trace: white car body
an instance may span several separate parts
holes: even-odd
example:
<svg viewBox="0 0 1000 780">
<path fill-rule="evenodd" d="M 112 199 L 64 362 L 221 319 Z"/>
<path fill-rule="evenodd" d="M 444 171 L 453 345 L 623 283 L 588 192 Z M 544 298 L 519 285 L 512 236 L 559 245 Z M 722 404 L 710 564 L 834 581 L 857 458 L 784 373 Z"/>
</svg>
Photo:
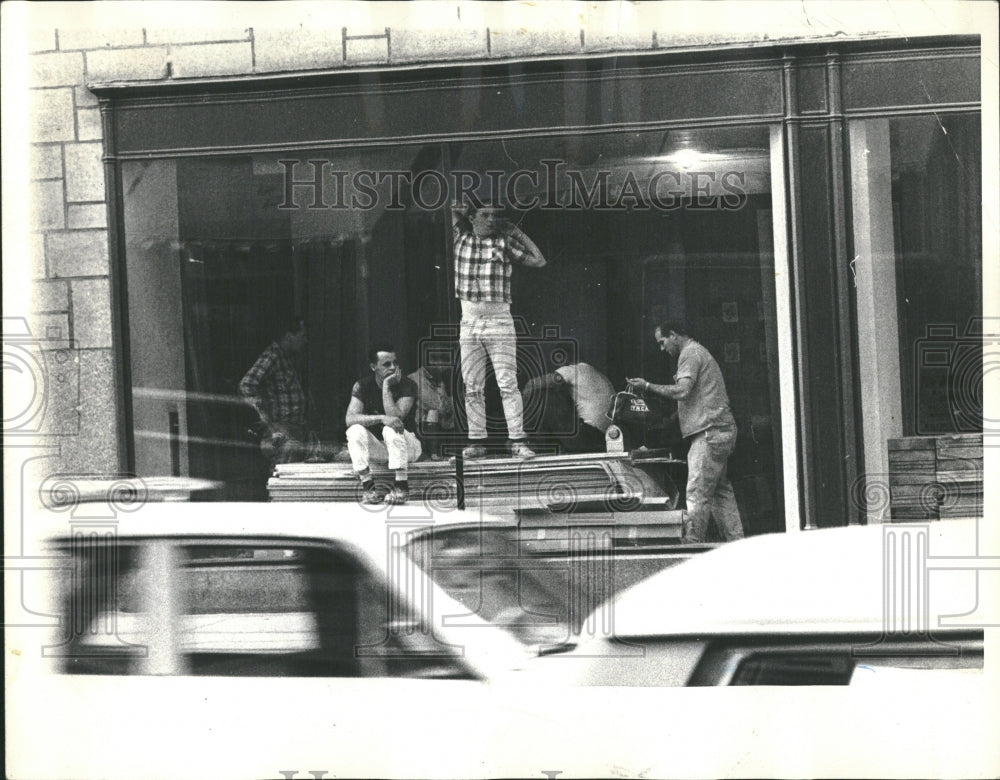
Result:
<svg viewBox="0 0 1000 780">
<path fill-rule="evenodd" d="M 995 559 L 978 555 L 979 521 L 946 521 L 922 524 L 849 527 L 794 534 L 767 534 L 724 545 L 644 579 L 600 607 L 585 623 L 591 630 L 564 658 L 564 678 L 575 684 L 624 685 L 710 685 L 757 684 L 737 672 L 740 666 L 757 664 L 757 672 L 773 684 L 873 684 L 892 675 L 937 670 L 954 675 L 983 674 L 983 627 L 997 617 L 996 600 L 983 599 L 985 583 L 998 584 Z M 602 624 L 611 630 L 593 631 Z"/>
<path fill-rule="evenodd" d="M 19 778 L 219 778 L 373 776 L 404 777 L 588 776 L 869 775 L 872 755 L 894 761 L 892 773 L 941 775 L 955 744 L 965 745 L 968 776 L 983 774 L 992 758 L 989 723 L 997 708 L 982 697 L 983 674 L 920 683 L 921 703 L 899 710 L 899 694 L 915 689 L 912 680 L 886 679 L 877 694 L 892 701 L 894 730 L 889 737 L 875 733 L 885 714 L 876 707 L 855 713 L 849 686 L 810 688 L 806 703 L 789 688 L 705 690 L 666 686 L 656 657 L 601 659 L 600 669 L 631 677 L 632 688 L 606 687 L 587 652 L 614 646 L 611 637 L 598 631 L 570 652 L 543 656 L 446 594 L 403 554 L 398 543 L 411 531 L 474 521 L 491 528 L 498 521 L 454 512 L 432 517 L 406 507 L 372 510 L 345 504 L 149 504 L 111 523 L 82 511 L 38 517 L 45 538 L 113 535 L 113 549 L 148 540 L 152 554 L 141 562 L 156 574 L 142 610 L 120 603 L 116 636 L 148 645 L 132 673 L 65 674 L 67 659 L 51 649 L 65 647 L 65 626 L 7 630 L 8 774 Z M 254 546 L 249 568 L 299 560 L 284 552 L 302 545 L 336 545 L 427 621 L 435 638 L 451 645 L 471 679 L 423 679 L 411 677 L 275 676 L 194 673 L 190 654 L 238 642 L 240 649 L 263 654 L 274 650 L 274 635 L 251 627 L 276 624 L 298 649 L 309 652 L 314 625 L 300 613 L 184 614 L 179 562 L 210 563 L 211 557 L 177 557 L 177 544 Z M 641 646 L 643 631 L 660 631 L 682 595 L 699 592 L 698 601 L 669 620 L 668 630 L 710 632 L 710 626 L 741 618 L 739 602 L 712 617 L 704 579 L 728 572 L 748 573 L 768 559 L 775 567 L 762 573 L 769 593 L 784 593 L 780 579 L 792 572 L 770 556 L 801 544 L 818 555 L 828 531 L 794 538 L 747 540 L 680 565 L 619 596 L 613 629 Z M 25 580 L 26 607 L 39 615 L 67 615 L 54 589 L 39 600 L 27 582 L 53 584 L 58 578 L 41 566 Z M 767 612 L 773 628 L 785 612 L 777 601 L 744 618 L 746 631 Z M 792 600 L 782 629 L 821 610 Z M 800 745 L 788 754 L 760 748 L 770 740 Z M 676 653 L 675 667 L 690 671 L 698 657 Z M 842 749 L 846 741 L 869 751 L 856 760 Z M 226 591 L 224 579 L 199 595 L 209 599 Z M 803 764 L 796 758 L 808 746 L 808 755 L 834 764 Z M 107 642 L 110 632 L 81 628 L 78 633 Z M 90 609 L 99 626 L 111 625 L 100 610 Z M 837 730 L 822 729 L 823 717 L 837 718 Z M 405 622 L 396 626 L 401 639 L 408 638 Z"/>
<path fill-rule="evenodd" d="M 483 761 L 494 723 L 531 722 L 531 706 L 496 706 L 498 695 L 488 681 L 525 665 L 532 654 L 506 632 L 487 623 L 438 589 L 400 547 L 408 531 L 443 524 L 497 521 L 457 512 L 425 518 L 405 507 L 369 509 L 355 505 L 151 503 L 108 522 L 81 503 L 71 515 L 48 512 L 39 517 L 40 566 L 27 577 L 34 613 L 61 617 L 47 628 L 8 632 L 8 701 L 18 716 L 7 721 L 20 777 L 271 777 L 298 765 L 345 775 L 365 774 L 426 776 L 452 765 L 455 777 Z M 280 662 L 283 653 L 309 651 L 316 640 L 315 617 L 294 611 L 236 610 L 228 614 L 184 614 L 183 567 L 199 561 L 179 557 L 179 550 L 219 543 L 256 548 L 247 565 L 283 568 L 296 548 L 334 549 L 351 558 L 373 585 L 388 583 L 397 617 L 413 607 L 421 616 L 422 627 L 403 621 L 391 626 L 399 642 L 436 643 L 449 649 L 448 663 L 466 672 L 467 679 L 419 679 L 439 675 L 434 658 L 416 677 L 381 676 L 378 656 L 359 660 L 358 676 L 278 676 L 227 670 L 196 675 L 189 660 L 223 648 L 267 664 Z M 71 647 L 66 644 L 66 622 L 78 619 L 57 585 L 73 577 L 72 558 L 50 557 L 58 546 L 85 544 L 110 537 L 122 585 L 115 609 L 91 605 Z M 451 735 L 471 721 L 483 723 L 481 736 L 456 743 Z M 70 674 L 68 664 L 95 662 L 84 674 Z M 261 757 L 275 755 L 273 765 Z"/>
</svg>

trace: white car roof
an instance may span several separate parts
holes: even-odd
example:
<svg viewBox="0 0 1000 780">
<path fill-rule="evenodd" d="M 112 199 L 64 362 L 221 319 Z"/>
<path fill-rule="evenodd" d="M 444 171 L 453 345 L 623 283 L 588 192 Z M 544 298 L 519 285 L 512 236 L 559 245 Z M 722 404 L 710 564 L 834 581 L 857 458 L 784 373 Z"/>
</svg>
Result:
<svg viewBox="0 0 1000 780">
<path fill-rule="evenodd" d="M 948 520 L 918 524 L 852 527 L 764 535 L 729 543 L 655 575 L 633 586 L 599 609 L 602 619 L 613 619 L 614 633 L 620 637 L 715 634 L 869 632 L 901 630 L 908 624 L 912 631 L 925 624 L 937 631 L 947 626 L 942 616 L 969 614 L 977 608 L 976 572 L 962 566 L 977 549 L 977 521 Z"/>
<path fill-rule="evenodd" d="M 352 503 L 294 502 L 267 503 L 187 502 L 151 502 L 127 511 L 111 508 L 102 502 L 78 504 L 68 511 L 43 511 L 40 527 L 44 536 L 49 539 L 72 535 L 74 527 L 105 526 L 122 538 L 151 536 L 174 537 L 207 535 L 234 536 L 308 537 L 351 541 L 361 545 L 374 542 L 383 546 L 391 528 L 414 530 L 424 527 L 438 528 L 479 523 L 504 526 L 510 522 L 475 510 L 430 509 L 421 503 L 388 507 L 380 506 L 364 506 Z"/>
</svg>

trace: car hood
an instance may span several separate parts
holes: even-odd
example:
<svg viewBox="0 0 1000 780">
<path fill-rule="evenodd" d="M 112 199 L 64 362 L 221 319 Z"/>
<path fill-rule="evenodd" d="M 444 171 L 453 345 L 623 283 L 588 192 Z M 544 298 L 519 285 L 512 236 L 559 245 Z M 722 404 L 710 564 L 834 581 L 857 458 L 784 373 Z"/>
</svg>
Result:
<svg viewBox="0 0 1000 780">
<path fill-rule="evenodd" d="M 943 629 L 962 626 L 959 616 L 976 612 L 978 595 L 974 560 L 979 552 L 978 522 L 953 520 L 934 523 L 856 527 L 767 535 L 727 544 L 662 572 L 626 590 L 600 608 L 592 617 L 611 621 L 617 636 L 689 635 L 779 632 L 798 633 L 916 631 L 922 626 Z"/>
</svg>

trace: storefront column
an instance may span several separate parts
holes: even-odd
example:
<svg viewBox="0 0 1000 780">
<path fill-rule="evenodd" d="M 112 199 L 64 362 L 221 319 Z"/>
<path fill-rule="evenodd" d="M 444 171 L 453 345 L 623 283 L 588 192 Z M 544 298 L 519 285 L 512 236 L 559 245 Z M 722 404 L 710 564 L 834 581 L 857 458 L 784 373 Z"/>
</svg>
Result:
<svg viewBox="0 0 1000 780">
<path fill-rule="evenodd" d="M 107 208 L 109 272 L 109 283 L 111 291 L 111 327 L 114 361 L 114 380 L 118 427 L 115 433 L 120 473 L 135 474 L 135 454 L 133 433 L 132 386 L 129 351 L 129 327 L 127 286 L 124 279 L 124 265 L 118 261 L 124 257 L 124 215 L 121 198 L 121 169 L 117 157 L 117 134 L 112 103 L 106 98 L 99 98 L 99 105 L 104 143 L 103 167 Z"/>
<path fill-rule="evenodd" d="M 888 492 L 889 467 L 887 440 L 903 436 L 895 257 L 893 242 L 889 119 L 853 120 L 849 126 L 851 188 L 855 254 L 852 264 L 855 276 L 858 318 L 859 372 L 863 426 L 865 481 L 863 489 L 855 491 L 856 495 L 868 495 L 869 491 Z M 866 508 L 868 523 L 884 522 L 888 504 Z"/>
<path fill-rule="evenodd" d="M 799 397 L 797 378 L 795 371 L 795 342 L 790 326 L 780 327 L 777 323 L 792 323 L 792 267 L 789 249 L 788 190 L 786 182 L 787 161 L 784 149 L 784 130 L 775 124 L 770 131 L 770 157 L 772 192 L 774 300 L 775 322 L 772 326 L 774 336 L 768 336 L 769 343 L 773 340 L 778 346 L 778 375 L 771 378 L 772 416 L 775 420 L 774 431 L 777 440 L 775 447 L 781 449 L 783 468 L 781 486 L 784 496 L 785 532 L 797 532 L 802 530 L 800 476 L 798 415 Z"/>
<path fill-rule="evenodd" d="M 804 65 L 793 58 L 785 58 L 785 124 L 788 171 L 788 192 L 792 270 L 794 330 L 800 405 L 799 413 L 801 486 L 804 529 L 839 526 L 852 522 L 851 485 L 857 470 L 857 437 L 855 431 L 851 287 L 844 202 L 845 193 L 839 58 L 832 55 L 823 60 L 826 88 L 821 110 L 798 111 L 798 82 Z M 812 80 L 818 64 L 810 62 Z"/>
<path fill-rule="evenodd" d="M 859 408 L 855 389 L 855 336 L 857 321 L 852 318 L 854 289 L 857 285 L 852 273 L 848 241 L 847 204 L 848 195 L 847 174 L 845 168 L 845 136 L 841 78 L 841 54 L 831 50 L 826 56 L 826 77 L 830 135 L 830 166 L 831 188 L 830 196 L 833 280 L 836 294 L 836 316 L 838 349 L 834 355 L 837 360 L 836 373 L 838 381 L 842 440 L 843 497 L 846 511 L 840 522 L 852 525 L 860 524 L 861 508 L 855 501 L 851 489 L 858 477 L 859 445 L 857 429 Z"/>
<path fill-rule="evenodd" d="M 790 259 L 791 317 L 794 356 L 796 397 L 799 401 L 797 418 L 799 447 L 797 453 L 799 484 L 800 527 L 808 530 L 816 527 L 810 507 L 814 504 L 812 487 L 811 460 L 807 454 L 811 444 L 809 433 L 811 412 L 809 395 L 806 391 L 809 372 L 809 355 L 802 347 L 806 337 L 805 324 L 803 274 L 802 237 L 801 174 L 798 111 L 798 82 L 795 56 L 785 55 L 783 61 L 784 121 L 787 193 L 788 237 L 788 255 Z"/>
</svg>

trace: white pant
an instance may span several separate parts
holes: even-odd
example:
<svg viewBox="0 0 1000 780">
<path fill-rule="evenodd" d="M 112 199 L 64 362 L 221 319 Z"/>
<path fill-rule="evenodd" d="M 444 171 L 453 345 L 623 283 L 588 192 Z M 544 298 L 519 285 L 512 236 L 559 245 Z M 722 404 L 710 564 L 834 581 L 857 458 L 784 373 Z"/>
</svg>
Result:
<svg viewBox="0 0 1000 780">
<path fill-rule="evenodd" d="M 487 435 L 487 424 L 484 393 L 488 362 L 492 365 L 500 392 L 510 440 L 524 440 L 522 397 L 517 385 L 516 336 L 512 318 L 509 313 L 495 315 L 478 317 L 463 315 L 460 333 L 461 366 L 465 389 L 466 412 L 468 420 L 468 435 L 470 439 L 485 439 Z"/>
<path fill-rule="evenodd" d="M 383 440 L 379 440 L 369 429 L 358 424 L 349 427 L 346 432 L 348 449 L 354 470 L 359 473 L 368 468 L 370 461 L 388 463 L 388 467 L 393 470 L 406 469 L 409 462 L 416 461 L 422 453 L 422 447 L 415 434 L 409 431 L 398 433 L 387 425 L 382 428 Z"/>
</svg>

